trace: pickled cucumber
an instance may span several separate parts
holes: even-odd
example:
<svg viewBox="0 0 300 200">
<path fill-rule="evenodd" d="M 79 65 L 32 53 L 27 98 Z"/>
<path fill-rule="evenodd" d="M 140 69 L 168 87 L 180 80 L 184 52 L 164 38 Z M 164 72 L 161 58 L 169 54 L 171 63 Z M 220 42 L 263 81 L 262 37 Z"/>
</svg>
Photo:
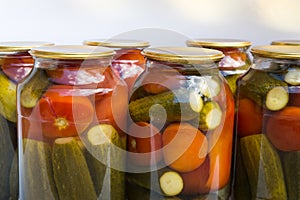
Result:
<svg viewBox="0 0 300 200">
<path fill-rule="evenodd" d="M 199 128 L 202 130 L 210 130 L 214 129 L 218 126 L 220 125 L 222 118 L 222 111 L 218 103 L 213 101 L 212 101 L 205 103 L 200 113 L 199 124 Z"/>
<path fill-rule="evenodd" d="M 276 150 L 268 140 L 264 134 L 257 134 L 244 137 L 240 139 L 241 151 L 243 162 L 245 166 L 248 179 L 250 184 L 252 197 L 251 199 L 280 199 L 284 200 L 287 199 L 287 194 L 284 179 L 283 171 L 280 159 L 278 154 Z"/>
<path fill-rule="evenodd" d="M 10 130 L 7 122 L 4 118 L 4 117 L 0 116 L 0 199 L 8 199 L 9 197 L 9 176 L 11 165 L 13 158 L 15 150 L 10 135 Z"/>
<path fill-rule="evenodd" d="M 300 152 L 298 151 L 294 151 L 296 152 L 283 152 L 282 155 L 282 160 L 285 178 L 285 179 L 287 190 L 288 199 L 300 199 Z"/>
<path fill-rule="evenodd" d="M 242 96 L 245 96 L 251 99 L 257 103 L 258 105 L 266 107 L 271 110 L 279 110 L 283 108 L 287 103 L 288 99 L 287 87 L 287 83 L 284 82 L 279 79 L 272 76 L 266 72 L 257 70 L 251 70 L 238 82 L 239 88 L 239 90 Z M 282 92 L 283 95 L 276 96 L 276 102 L 280 102 L 273 106 L 275 104 L 269 104 L 269 103 L 273 101 L 274 100 L 270 100 L 274 97 L 273 93 L 271 96 L 269 93 L 273 88 L 283 88 L 286 92 Z M 267 101 L 267 96 L 269 94 L 269 98 Z M 267 106 L 266 102 L 268 102 Z M 276 105 L 279 104 L 279 106 Z M 284 90 L 279 90 L 282 91 Z"/>
<path fill-rule="evenodd" d="M 199 114 L 192 109 L 190 105 L 190 92 L 186 89 L 181 88 L 177 90 L 165 92 L 156 95 L 148 96 L 130 102 L 129 106 L 129 110 L 131 117 L 134 121 L 143 121 L 145 122 L 150 121 L 150 113 L 161 113 L 161 117 L 164 112 L 166 113 L 166 121 L 171 122 L 184 120 L 189 120 L 193 119 L 199 115 Z M 158 104 L 163 107 L 155 106 Z M 163 108 L 165 111 L 162 111 L 160 108 Z"/>
<path fill-rule="evenodd" d="M 0 91 L 0 114 L 8 120 L 15 123 L 17 121 L 16 112 L 16 84 L 10 80 L 4 74 L 0 72 L 0 86 L 1 84 Z"/>
<path fill-rule="evenodd" d="M 86 146 L 86 155 L 87 161 L 97 195 L 104 199 L 120 200 L 125 198 L 125 175 L 124 171 L 118 170 L 125 167 L 125 152 L 121 149 L 125 149 L 124 144 L 121 138 L 116 130 L 112 125 L 106 124 L 100 124 L 92 127 L 87 133 L 86 138 L 83 138 L 84 143 Z"/>
<path fill-rule="evenodd" d="M 59 138 L 55 140 L 53 147 L 52 157 L 53 167 L 53 173 L 56 186 L 60 200 L 66 200 L 70 199 L 77 200 L 75 199 L 82 200 L 82 199 L 89 200 L 93 200 L 97 199 L 95 190 L 89 171 L 85 158 L 82 151 L 73 137 L 69 137 L 67 138 Z"/>
<path fill-rule="evenodd" d="M 48 85 L 49 87 L 50 82 L 44 72 L 45 71 L 38 70 L 31 79 L 23 86 L 20 98 L 21 105 L 26 108 L 30 108 L 34 107 L 37 102 Z"/>
<path fill-rule="evenodd" d="M 30 200 L 35 199 L 40 199 L 49 200 L 58 199 L 58 196 L 54 181 L 53 174 L 51 156 L 51 147 L 46 143 L 30 139 L 23 139 L 23 149 L 22 174 L 23 174 L 22 181 L 23 194 L 21 194 L 25 196 L 20 196 L 20 199 Z"/>
</svg>

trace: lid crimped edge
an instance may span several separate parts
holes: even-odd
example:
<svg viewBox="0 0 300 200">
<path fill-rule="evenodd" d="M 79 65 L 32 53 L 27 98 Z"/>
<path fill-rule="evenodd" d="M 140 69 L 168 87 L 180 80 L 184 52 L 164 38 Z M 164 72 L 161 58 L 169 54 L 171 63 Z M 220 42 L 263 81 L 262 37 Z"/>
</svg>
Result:
<svg viewBox="0 0 300 200">
<path fill-rule="evenodd" d="M 43 41 L 12 41 L 8 42 L 0 42 L 0 52 L 24 52 L 28 51 L 33 48 L 35 47 L 44 46 L 50 46 L 54 45 L 54 43 Z"/>
<path fill-rule="evenodd" d="M 206 38 L 208 39 L 191 39 L 186 41 L 187 46 L 196 47 L 211 47 L 220 48 L 233 47 L 237 48 L 248 47 L 252 45 L 252 42 L 246 40 L 230 39 L 217 39 L 219 38 L 212 39 L 214 38 L 210 39 Z"/>
<path fill-rule="evenodd" d="M 39 58 L 60 59 L 94 59 L 107 57 L 111 57 L 116 53 L 111 49 L 103 47 L 90 46 L 78 45 L 55 45 L 53 46 L 47 46 L 34 48 L 30 50 L 30 54 L 34 57 Z"/>
<path fill-rule="evenodd" d="M 147 48 L 142 51 L 142 55 L 149 59 L 160 61 L 164 61 L 169 62 L 184 64 L 196 64 L 216 62 L 221 60 L 224 56 L 224 54 L 220 51 L 211 49 L 194 47 L 158 47 L 156 48 Z"/>
<path fill-rule="evenodd" d="M 296 46 L 300 46 L 300 40 L 274 40 L 276 41 L 272 41 L 271 44 L 272 45 L 287 45 Z"/>
<path fill-rule="evenodd" d="M 123 39 L 106 39 L 108 40 L 102 39 L 89 39 L 91 40 L 86 40 L 82 43 L 84 43 L 84 45 L 95 46 L 100 46 L 112 48 L 146 48 L 150 46 L 150 43 L 146 41 L 139 40 Z"/>
<path fill-rule="evenodd" d="M 263 57 L 271 58 L 284 59 L 300 59 L 300 46 L 292 46 L 286 45 L 288 46 L 280 45 L 268 45 L 266 46 L 256 46 L 250 49 L 250 51 L 253 55 L 257 55 Z"/>
</svg>

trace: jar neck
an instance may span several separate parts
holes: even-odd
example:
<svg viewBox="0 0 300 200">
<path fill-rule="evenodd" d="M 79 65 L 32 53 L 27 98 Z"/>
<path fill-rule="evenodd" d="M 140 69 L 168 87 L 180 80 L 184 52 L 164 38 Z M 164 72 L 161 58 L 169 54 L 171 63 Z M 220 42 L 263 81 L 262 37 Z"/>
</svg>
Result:
<svg viewBox="0 0 300 200">
<path fill-rule="evenodd" d="M 58 59 L 40 58 L 36 58 L 35 61 L 35 65 L 33 65 L 37 68 L 49 69 L 62 68 L 79 68 L 77 69 L 84 68 L 89 68 L 110 67 L 111 65 L 111 58 L 91 59 L 67 59 L 69 60 L 62 59 Z"/>
<path fill-rule="evenodd" d="M 172 71 L 176 70 L 176 71 L 181 73 L 190 72 L 195 72 L 214 71 L 219 71 L 217 62 L 211 62 L 200 64 L 184 64 L 169 62 L 163 61 L 159 61 L 148 59 L 147 58 L 146 65 L 146 70 L 149 71 L 153 71 L 157 70 L 162 71 Z"/>
<path fill-rule="evenodd" d="M 254 55 L 253 63 L 252 68 L 257 69 L 264 70 L 268 70 L 277 71 L 284 70 L 292 66 L 296 66 L 294 65 L 300 66 L 300 60 L 294 59 L 296 60 L 288 59 L 283 59 L 267 58 L 259 56 Z"/>
</svg>

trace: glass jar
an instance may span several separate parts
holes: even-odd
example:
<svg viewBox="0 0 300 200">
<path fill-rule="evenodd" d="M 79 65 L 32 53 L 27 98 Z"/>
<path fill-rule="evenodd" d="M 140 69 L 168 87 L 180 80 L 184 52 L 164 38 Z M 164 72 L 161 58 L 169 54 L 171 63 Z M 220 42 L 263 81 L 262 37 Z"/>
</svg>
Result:
<svg viewBox="0 0 300 200">
<path fill-rule="evenodd" d="M 115 71 L 115 73 L 119 75 L 127 84 L 129 92 L 129 95 L 133 85 L 138 76 L 144 71 L 145 67 L 145 58 L 140 52 L 145 48 L 150 46 L 149 42 L 145 41 L 125 39 L 111 39 L 107 40 L 95 39 L 91 39 L 93 40 L 88 40 L 83 43 L 86 45 L 97 46 L 101 46 L 110 48 L 114 49 L 116 53 L 112 62 L 112 66 Z"/>
<path fill-rule="evenodd" d="M 17 119 L 16 114 L 16 86 L 31 70 L 33 66 L 33 59 L 28 52 L 31 48 L 36 46 L 51 45 L 51 43 L 45 42 L 0 42 L 0 82 L 1 86 L 0 95 L 0 156 L 0 199 L 17 199 L 18 195 L 18 178 L 17 167 L 18 167 L 16 150 L 17 146 L 17 128 L 16 123 Z"/>
<path fill-rule="evenodd" d="M 124 183 L 126 131 L 126 116 L 128 101 L 126 84 L 111 70 L 111 60 L 114 52 L 107 48 L 84 46 L 62 46 L 42 47 L 32 49 L 30 53 L 35 59 L 34 69 L 25 81 L 19 84 L 17 90 L 17 103 L 19 135 L 20 187 L 20 199 L 32 199 L 124 199 Z"/>
<path fill-rule="evenodd" d="M 299 199 L 297 187 L 295 188 L 300 182 L 299 170 L 300 166 L 299 159 L 300 161 L 300 99 L 300 46 L 288 46 L 269 45 L 252 47 L 251 51 L 254 57 L 254 63 L 247 73 L 242 76 L 238 82 L 238 97 L 237 101 L 238 109 L 236 117 L 236 127 L 238 139 L 237 146 L 235 185 L 234 191 L 236 199 Z"/>
<path fill-rule="evenodd" d="M 132 96 L 130 97 L 129 112 L 131 117 L 128 121 L 127 154 L 127 191 L 128 199 L 157 199 L 170 198 L 189 199 L 206 197 L 210 199 L 228 199 L 230 191 L 232 146 L 233 146 L 234 100 L 231 92 L 226 82 L 220 73 L 217 64 L 224 55 L 220 51 L 209 49 L 189 47 L 163 47 L 159 48 L 147 48 L 142 52 L 146 59 L 146 69 L 134 84 Z"/>
<path fill-rule="evenodd" d="M 231 89 L 234 94 L 236 93 L 236 81 L 240 75 L 246 72 L 249 68 L 251 64 L 251 56 L 249 51 L 249 47 L 250 47 L 252 43 L 250 41 L 233 39 L 194 39 L 186 41 L 188 46 L 197 47 L 201 47 L 215 49 L 223 52 L 225 56 L 219 63 L 219 68 L 223 75 L 226 79 Z"/>
<path fill-rule="evenodd" d="M 296 46 L 300 46 L 300 40 L 274 40 L 276 41 L 272 41 L 271 44 L 272 45 L 287 45 Z"/>
</svg>

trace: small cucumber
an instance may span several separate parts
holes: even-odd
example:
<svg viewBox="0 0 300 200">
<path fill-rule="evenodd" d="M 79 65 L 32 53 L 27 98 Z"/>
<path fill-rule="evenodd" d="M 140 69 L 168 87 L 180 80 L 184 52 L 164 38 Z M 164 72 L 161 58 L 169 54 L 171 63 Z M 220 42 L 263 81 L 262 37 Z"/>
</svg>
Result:
<svg viewBox="0 0 300 200">
<path fill-rule="evenodd" d="M 87 133 L 86 137 L 83 141 L 86 147 L 86 153 L 85 153 L 92 178 L 97 195 L 104 199 L 120 200 L 125 198 L 125 172 L 120 170 L 125 168 L 125 151 L 121 150 L 125 149 L 123 140 L 119 135 L 115 128 L 111 125 L 107 124 L 99 124 L 91 127 Z"/>
<path fill-rule="evenodd" d="M 280 199 L 284 200 L 287 199 L 287 194 L 284 179 L 283 171 L 280 159 L 278 154 L 276 150 L 268 140 L 264 134 L 257 134 L 244 137 L 240 139 L 242 157 L 246 170 L 247 175 L 251 188 L 252 199 Z"/>
<path fill-rule="evenodd" d="M 213 101 L 212 101 L 205 103 L 200 113 L 199 124 L 199 129 L 204 130 L 210 130 L 214 129 L 218 126 L 220 125 L 222 118 L 222 111 L 218 103 Z"/>
<path fill-rule="evenodd" d="M 199 115 L 199 114 L 192 109 L 190 105 L 190 92 L 186 89 L 181 88 L 177 90 L 165 92 L 156 95 L 148 96 L 132 101 L 129 105 L 129 109 L 130 115 L 133 121 L 139 122 L 140 121 L 149 122 L 150 120 L 151 113 L 157 114 L 157 118 L 161 118 L 165 112 L 166 116 L 166 120 L 169 122 L 180 121 L 185 121 L 193 119 Z M 157 104 L 162 105 L 157 107 Z M 157 113 L 161 113 L 158 116 Z"/>
<path fill-rule="evenodd" d="M 15 150 L 10 134 L 9 124 L 8 124 L 6 119 L 0 115 L 0 199 L 8 199 L 9 197 L 9 175 L 12 162 Z"/>
<path fill-rule="evenodd" d="M 20 199 L 30 200 L 35 199 L 42 199 L 49 200 L 58 199 L 58 196 L 54 181 L 52 166 L 51 155 L 51 147 L 46 143 L 30 139 L 23 139 L 23 153 L 21 161 L 22 177 L 21 185 L 23 193 L 21 194 Z"/>
<path fill-rule="evenodd" d="M 254 69 L 250 69 L 238 82 L 239 89 L 240 95 L 247 97 L 255 101 L 258 105 L 263 106 L 271 110 L 280 110 L 285 106 L 287 102 L 289 97 L 287 91 L 287 83 L 273 76 L 267 72 Z M 279 91 L 280 95 L 277 94 L 277 91 Z M 276 91 L 272 91 L 273 88 Z"/>
<path fill-rule="evenodd" d="M 300 85 L 300 69 L 298 68 L 291 68 L 293 67 L 289 68 L 287 73 L 284 76 L 284 81 L 289 84 L 292 85 Z"/>
<path fill-rule="evenodd" d="M 289 100 L 289 94 L 287 88 L 280 86 L 278 86 L 273 88 L 267 93 L 266 100 L 266 106 L 269 110 L 273 111 L 277 111 L 283 109 L 287 104 Z"/>
<path fill-rule="evenodd" d="M 182 190 L 183 188 L 183 180 L 179 173 L 169 168 L 162 168 L 162 169 L 155 171 L 151 172 L 139 173 L 128 173 L 126 179 L 130 182 L 143 188 L 154 191 L 155 193 L 166 196 L 175 196 L 179 194 Z"/>
<path fill-rule="evenodd" d="M 45 72 L 41 70 L 38 70 L 34 75 L 23 87 L 21 92 L 20 101 L 22 106 L 26 108 L 30 108 L 34 107 L 41 96 L 42 94 L 50 83 L 50 82 L 45 74 Z"/>
<path fill-rule="evenodd" d="M 9 182 L 10 194 L 10 200 L 18 200 L 19 190 L 19 176 L 18 169 L 19 171 L 18 156 L 18 152 L 16 151 L 14 155 L 14 156 L 11 167 L 10 172 Z"/>
<path fill-rule="evenodd" d="M 76 199 L 81 200 L 83 199 L 88 200 L 93 200 L 97 199 L 95 190 L 85 158 L 81 149 L 77 143 L 75 138 L 71 137 L 66 138 L 59 138 L 55 140 L 53 147 L 52 157 L 54 178 L 59 196 L 59 200 L 67 200 L 71 199 L 76 200 Z"/>
<path fill-rule="evenodd" d="M 0 91 L 0 114 L 6 118 L 8 120 L 15 123 L 17 121 L 16 112 L 16 88 L 17 88 L 16 84 L 9 79 L 4 74 L 0 72 L 0 86 L 1 84 Z"/>
<path fill-rule="evenodd" d="M 286 188 L 287 186 L 288 199 L 300 199 L 300 152 L 298 151 L 293 151 L 291 152 L 282 152 L 282 159 L 283 167 L 285 178 Z"/>
</svg>

